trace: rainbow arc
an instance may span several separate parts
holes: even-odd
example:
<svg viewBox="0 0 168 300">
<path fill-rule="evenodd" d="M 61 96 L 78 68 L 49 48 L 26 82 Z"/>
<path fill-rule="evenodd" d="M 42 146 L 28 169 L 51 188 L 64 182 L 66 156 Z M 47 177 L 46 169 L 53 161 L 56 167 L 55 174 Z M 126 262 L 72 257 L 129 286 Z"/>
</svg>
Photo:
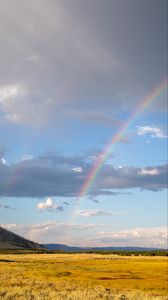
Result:
<svg viewBox="0 0 168 300">
<path fill-rule="evenodd" d="M 93 167 L 89 173 L 83 185 L 80 190 L 78 197 L 82 197 L 86 195 L 91 188 L 102 168 L 105 162 L 111 154 L 116 144 L 121 140 L 122 140 L 127 131 L 132 124 L 149 106 L 165 92 L 167 87 L 168 81 L 167 77 L 163 82 L 153 88 L 151 92 L 141 100 L 139 105 L 137 106 L 135 110 L 124 124 L 119 130 L 112 138 L 109 142 L 105 147 L 98 157 Z"/>
</svg>

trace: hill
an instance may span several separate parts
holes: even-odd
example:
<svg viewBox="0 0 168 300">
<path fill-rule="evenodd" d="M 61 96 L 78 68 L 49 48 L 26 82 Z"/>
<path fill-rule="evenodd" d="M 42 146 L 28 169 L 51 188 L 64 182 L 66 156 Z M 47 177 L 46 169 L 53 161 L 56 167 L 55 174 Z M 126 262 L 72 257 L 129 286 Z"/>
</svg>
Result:
<svg viewBox="0 0 168 300">
<path fill-rule="evenodd" d="M 51 250 L 61 251 L 70 252 L 90 251 L 131 251 L 129 252 L 134 251 L 134 252 L 143 251 L 152 251 L 159 250 L 161 249 L 154 248 L 136 247 L 101 247 L 90 247 L 90 248 L 85 247 L 81 248 L 83 247 L 68 246 L 63 244 L 44 244 L 43 246 L 48 249 Z"/>
<path fill-rule="evenodd" d="M 1 227 L 0 228 L 0 249 L 44 249 L 44 246 L 41 245 L 37 243 L 35 243 L 24 238 L 5 229 Z"/>
<path fill-rule="evenodd" d="M 88 249 L 86 248 L 82 248 L 74 246 L 70 246 L 63 244 L 43 244 L 43 246 L 49 250 L 63 251 L 68 252 L 77 252 Z"/>
</svg>

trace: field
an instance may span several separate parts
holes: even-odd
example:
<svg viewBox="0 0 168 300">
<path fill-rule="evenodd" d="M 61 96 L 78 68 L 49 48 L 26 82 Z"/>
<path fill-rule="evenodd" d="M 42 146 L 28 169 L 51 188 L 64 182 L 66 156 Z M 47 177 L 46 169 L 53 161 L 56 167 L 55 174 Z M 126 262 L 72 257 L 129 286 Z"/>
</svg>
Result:
<svg viewBox="0 0 168 300">
<path fill-rule="evenodd" d="M 0 299 L 7 300 L 23 299 L 28 300 L 48 300 L 52 299 L 59 300 L 82 300 L 86 299 L 91 300 L 113 300 L 117 299 L 124 300 L 129 299 L 142 300 L 149 299 L 164 300 L 168 299 L 167 295 L 168 281 L 167 273 L 168 269 L 168 257 L 134 257 L 136 256 L 127 257 L 116 255 L 82 254 L 0 254 Z"/>
</svg>

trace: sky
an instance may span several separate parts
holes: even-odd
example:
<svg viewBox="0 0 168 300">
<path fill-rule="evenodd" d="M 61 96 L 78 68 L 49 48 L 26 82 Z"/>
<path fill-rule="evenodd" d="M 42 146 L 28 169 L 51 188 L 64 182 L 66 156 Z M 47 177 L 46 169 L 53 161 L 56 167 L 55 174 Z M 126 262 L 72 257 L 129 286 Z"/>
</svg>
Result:
<svg viewBox="0 0 168 300">
<path fill-rule="evenodd" d="M 0 225 L 16 233 L 39 243 L 58 243 L 76 246 L 132 246 L 165 248 L 167 244 L 167 91 L 167 0 L 44 0 L 29 1 L 15 0 L 0 0 L 0 17 L 1 21 L 0 34 L 0 192 Z"/>
</svg>

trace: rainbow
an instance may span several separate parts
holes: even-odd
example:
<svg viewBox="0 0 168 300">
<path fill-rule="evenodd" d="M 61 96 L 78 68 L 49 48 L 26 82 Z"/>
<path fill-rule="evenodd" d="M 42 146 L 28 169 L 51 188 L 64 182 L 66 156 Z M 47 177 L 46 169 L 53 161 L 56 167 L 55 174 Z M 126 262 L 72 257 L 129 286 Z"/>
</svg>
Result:
<svg viewBox="0 0 168 300">
<path fill-rule="evenodd" d="M 107 160 L 115 146 L 124 136 L 127 130 L 131 125 L 135 119 L 136 119 L 159 97 L 163 94 L 166 89 L 168 83 L 168 79 L 166 78 L 163 82 L 153 88 L 151 92 L 141 100 L 139 105 L 137 106 L 135 110 L 124 124 L 105 147 L 98 157 L 93 167 L 89 173 L 83 185 L 80 190 L 78 197 L 82 197 L 86 195 L 92 186 L 100 171 L 105 161 Z"/>
</svg>

